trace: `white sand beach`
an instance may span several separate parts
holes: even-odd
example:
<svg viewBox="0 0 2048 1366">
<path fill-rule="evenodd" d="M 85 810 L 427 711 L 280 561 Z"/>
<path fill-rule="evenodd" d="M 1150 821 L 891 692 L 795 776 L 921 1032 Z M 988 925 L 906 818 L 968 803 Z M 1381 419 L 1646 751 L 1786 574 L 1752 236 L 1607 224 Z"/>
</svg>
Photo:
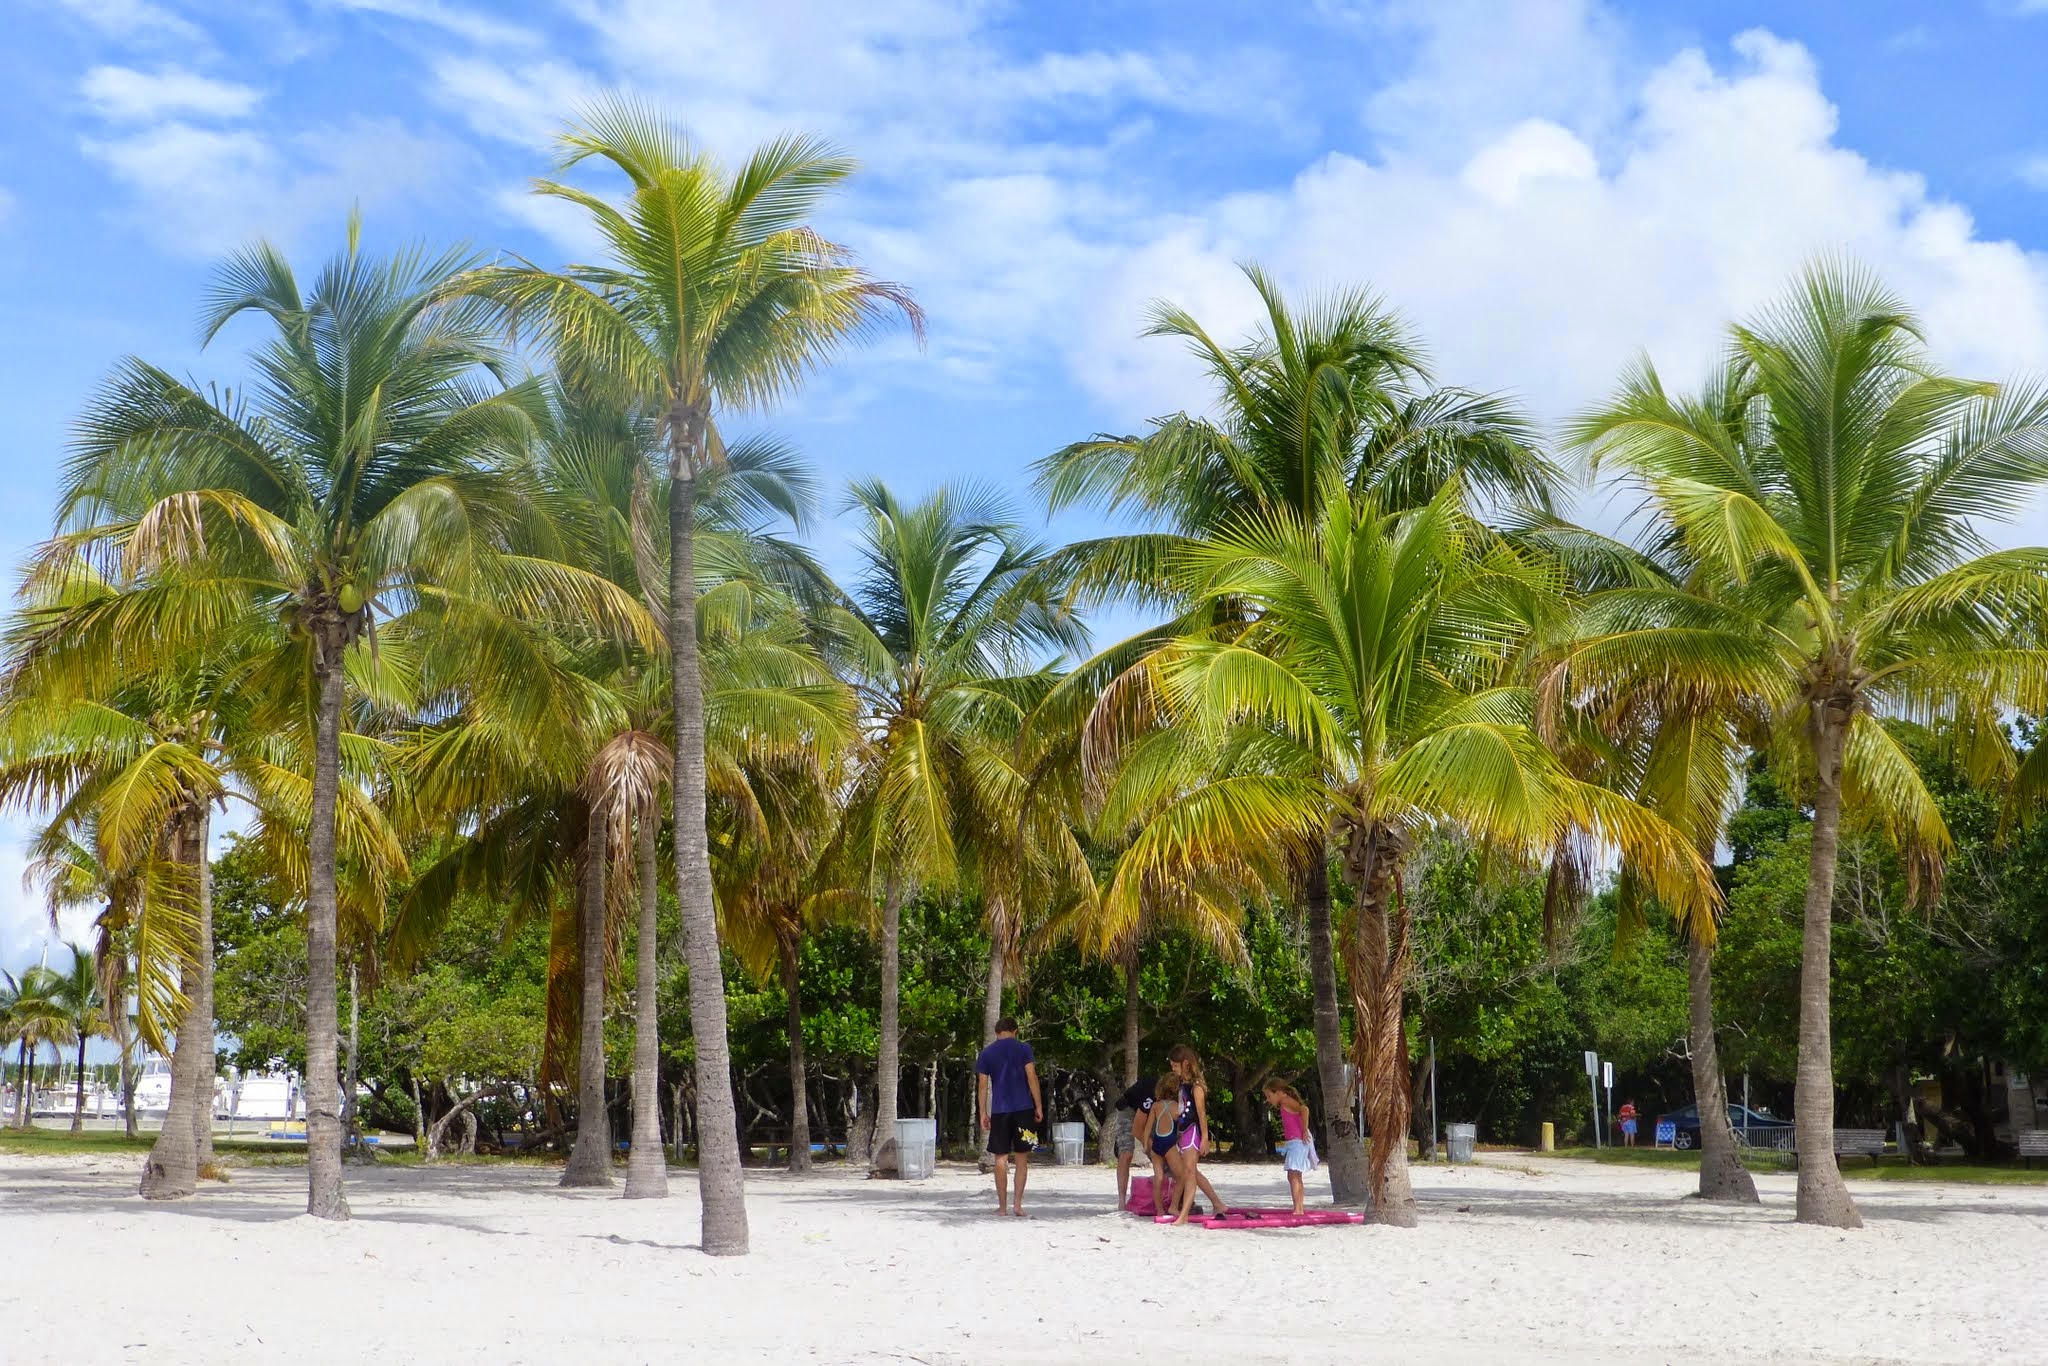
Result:
<svg viewBox="0 0 2048 1366">
<path fill-rule="evenodd" d="M 2048 1361 L 2048 1188 L 1853 1182 L 1869 1227 L 1845 1234 L 1792 1225 L 1790 1177 L 1765 1176 L 1762 1209 L 1709 1208 L 1686 1198 L 1691 1174 L 1501 1156 L 1479 1167 L 1417 1171 L 1424 1224 L 1411 1232 L 1362 1227 L 1246 1232 L 1162 1228 L 1111 1212 L 1113 1176 L 1098 1167 L 1034 1171 L 1031 1220 L 993 1219 L 988 1186 L 967 1167 L 948 1167 L 922 1185 L 762 1173 L 750 1183 L 754 1255 L 717 1261 L 697 1252 L 694 1183 L 685 1175 L 668 1202 L 624 1202 L 615 1193 L 560 1192 L 543 1168 L 384 1168 L 352 1176 L 353 1223 L 333 1226 L 301 1217 L 302 1168 L 245 1168 L 183 1205 L 148 1207 L 132 1194 L 132 1161 L 0 1157 L 0 1260 L 11 1267 L 0 1360 L 26 1362 L 492 1361 L 1056 1363 L 1123 1359 L 1141 1327 L 1194 1362 L 1898 1362 Z M 1283 1189 L 1277 1168 L 1217 1167 L 1224 1197 L 1273 1204 Z"/>
</svg>

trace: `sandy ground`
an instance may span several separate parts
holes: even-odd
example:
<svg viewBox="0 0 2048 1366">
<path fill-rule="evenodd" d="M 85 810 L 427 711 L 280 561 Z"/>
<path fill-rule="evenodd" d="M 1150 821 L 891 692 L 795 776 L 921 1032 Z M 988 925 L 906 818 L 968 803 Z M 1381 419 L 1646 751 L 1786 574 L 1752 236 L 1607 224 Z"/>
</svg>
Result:
<svg viewBox="0 0 2048 1366">
<path fill-rule="evenodd" d="M 1867 1229 L 1847 1235 L 1792 1225 L 1790 1177 L 1765 1176 L 1762 1209 L 1709 1208 L 1687 1198 L 1691 1174 L 1517 1158 L 1416 1172 L 1423 1227 L 1233 1232 L 1162 1228 L 1112 1212 L 1113 1176 L 1101 1168 L 1038 1168 L 1031 1185 L 1032 1220 L 993 1219 L 988 1185 L 965 1167 L 917 1184 L 763 1174 L 750 1182 L 753 1256 L 712 1260 L 698 1252 L 695 1181 L 682 1176 L 664 1203 L 558 1190 L 539 1168 L 386 1168 L 352 1176 L 353 1223 L 333 1226 L 302 1217 L 303 1168 L 248 1168 L 182 1205 L 149 1207 L 134 1196 L 131 1160 L 0 1157 L 0 1362 L 486 1361 L 1035 1363 L 1128 1360 L 1138 1331 L 1177 1363 L 1386 1362 L 2048 1362 L 2048 1189 L 1855 1182 Z M 1275 1204 L 1285 1190 L 1278 1169 L 1222 1166 L 1214 1171 L 1225 1199 Z"/>
</svg>

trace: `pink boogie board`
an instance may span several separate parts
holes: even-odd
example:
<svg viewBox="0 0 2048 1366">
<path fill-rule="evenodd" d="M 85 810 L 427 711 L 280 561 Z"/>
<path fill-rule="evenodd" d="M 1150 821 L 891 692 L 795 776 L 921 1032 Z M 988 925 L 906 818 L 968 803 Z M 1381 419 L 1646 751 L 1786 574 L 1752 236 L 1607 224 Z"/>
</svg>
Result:
<svg viewBox="0 0 2048 1366">
<path fill-rule="evenodd" d="M 1297 1215 L 1290 1209 L 1233 1209 L 1227 1215 L 1206 1217 L 1193 1221 L 1213 1229 L 1268 1229 L 1360 1224 L 1364 1222 L 1363 1214 L 1333 1209 L 1313 1209 Z"/>
</svg>

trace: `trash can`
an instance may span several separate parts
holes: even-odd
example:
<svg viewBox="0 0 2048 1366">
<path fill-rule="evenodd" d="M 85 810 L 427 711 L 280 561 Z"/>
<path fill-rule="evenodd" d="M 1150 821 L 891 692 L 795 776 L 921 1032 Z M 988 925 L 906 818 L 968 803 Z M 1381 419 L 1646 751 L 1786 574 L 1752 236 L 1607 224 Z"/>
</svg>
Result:
<svg viewBox="0 0 2048 1366">
<path fill-rule="evenodd" d="M 936 1120 L 932 1118 L 910 1118 L 895 1120 L 895 1135 L 898 1151 L 898 1175 L 905 1180 L 925 1180 L 933 1175 L 936 1157 Z"/>
<path fill-rule="evenodd" d="M 1454 1164 L 1468 1164 L 1472 1162 L 1477 1136 L 1476 1124 L 1464 1123 L 1454 1123 L 1446 1126 L 1447 1142 L 1450 1162 Z"/>
<path fill-rule="evenodd" d="M 1053 1125 L 1053 1143 L 1056 1166 L 1082 1165 L 1086 1142 L 1086 1125 L 1079 1122 L 1064 1122 Z"/>
</svg>

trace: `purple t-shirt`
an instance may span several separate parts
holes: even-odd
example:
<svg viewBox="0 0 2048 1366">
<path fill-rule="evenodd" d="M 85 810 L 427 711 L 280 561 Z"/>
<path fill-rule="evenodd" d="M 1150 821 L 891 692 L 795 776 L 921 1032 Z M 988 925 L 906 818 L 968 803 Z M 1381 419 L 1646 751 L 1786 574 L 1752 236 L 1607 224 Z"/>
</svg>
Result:
<svg viewBox="0 0 2048 1366">
<path fill-rule="evenodd" d="M 1016 1037 L 999 1037 L 984 1048 L 977 1057 L 975 1071 L 990 1078 L 990 1113 L 1030 1112 L 1035 1108 L 1025 1068 L 1035 1060 L 1031 1046 Z"/>
</svg>

